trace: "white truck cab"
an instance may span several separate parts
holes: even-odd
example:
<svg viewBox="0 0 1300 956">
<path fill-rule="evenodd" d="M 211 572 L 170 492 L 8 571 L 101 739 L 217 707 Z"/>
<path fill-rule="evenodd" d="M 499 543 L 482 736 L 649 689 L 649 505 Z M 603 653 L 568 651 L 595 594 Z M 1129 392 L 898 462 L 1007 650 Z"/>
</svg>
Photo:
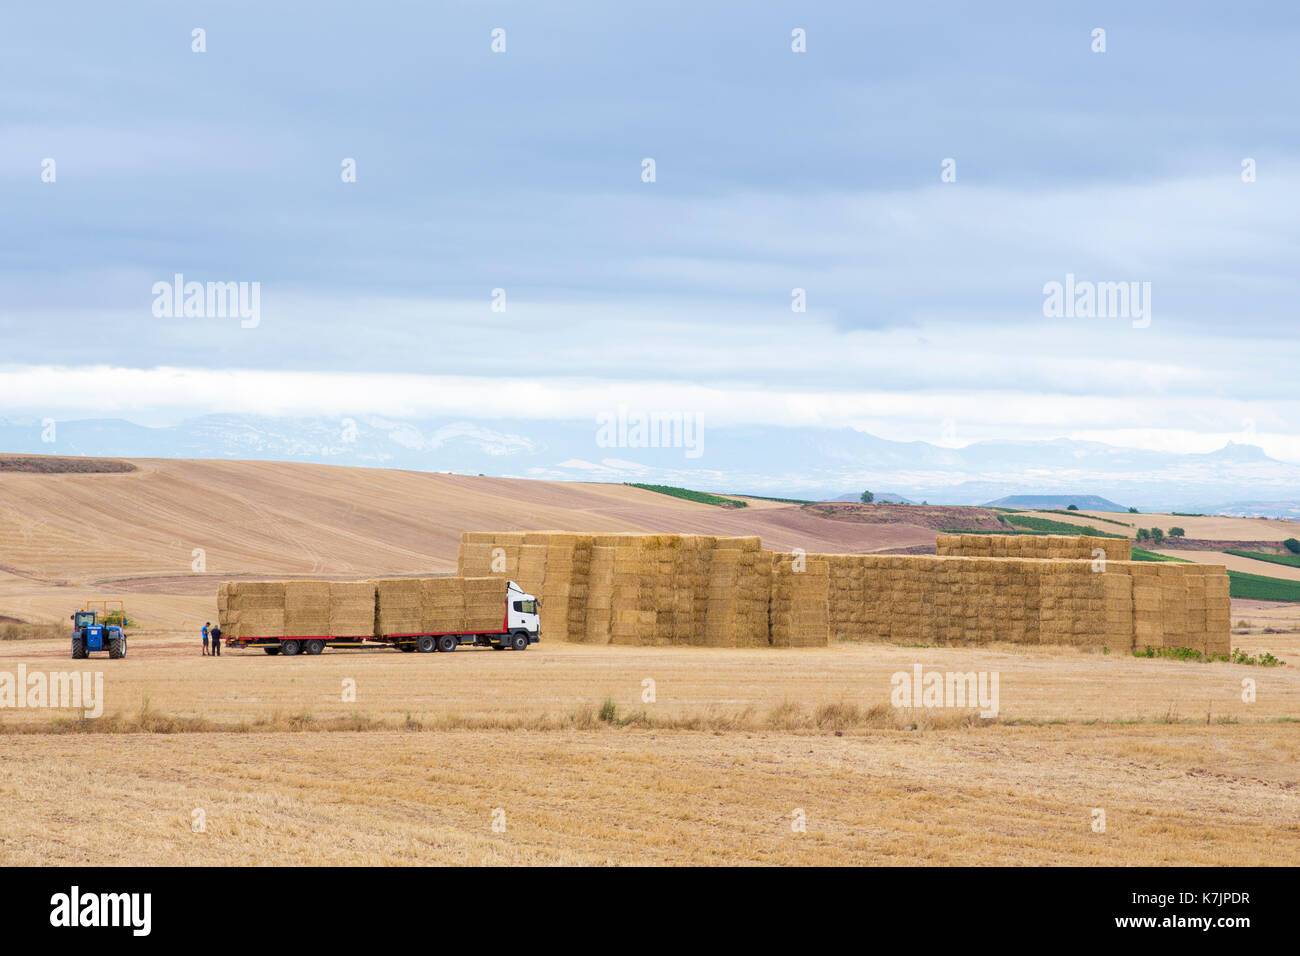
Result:
<svg viewBox="0 0 1300 956">
<path fill-rule="evenodd" d="M 540 601 L 534 596 L 523 591 L 515 581 L 509 581 L 507 591 L 507 612 L 506 617 L 507 631 L 515 640 L 515 647 L 519 650 L 519 636 L 526 635 L 527 644 L 538 643 L 540 628 Z"/>
</svg>

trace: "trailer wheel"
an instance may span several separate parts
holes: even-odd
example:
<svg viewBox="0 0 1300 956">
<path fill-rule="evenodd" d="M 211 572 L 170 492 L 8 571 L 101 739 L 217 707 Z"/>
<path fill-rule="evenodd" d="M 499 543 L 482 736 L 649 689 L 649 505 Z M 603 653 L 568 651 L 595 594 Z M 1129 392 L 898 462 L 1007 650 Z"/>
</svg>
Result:
<svg viewBox="0 0 1300 956">
<path fill-rule="evenodd" d="M 263 649 L 266 654 L 271 656 L 275 656 L 281 654 L 281 647 L 277 645 L 278 646 L 264 646 Z"/>
<path fill-rule="evenodd" d="M 414 642 L 410 641 L 405 641 L 403 642 L 394 642 L 394 646 L 399 650 L 406 653 L 414 652 L 415 650 Z"/>
<path fill-rule="evenodd" d="M 301 645 L 299 641 L 295 640 L 287 640 L 281 642 L 281 651 L 286 656 L 293 656 L 299 654 L 301 649 Z"/>
<path fill-rule="evenodd" d="M 438 649 L 434 637 L 427 635 L 422 635 L 415 640 L 415 649 L 421 653 L 431 653 Z"/>
<path fill-rule="evenodd" d="M 320 640 L 310 640 L 305 642 L 304 649 L 305 653 L 311 655 L 317 655 L 321 654 L 324 648 L 324 641 Z"/>
<path fill-rule="evenodd" d="M 495 643 L 490 645 L 493 650 L 498 651 L 502 651 L 508 649 L 506 644 L 499 643 Z"/>
<path fill-rule="evenodd" d="M 526 632 L 516 632 L 512 638 L 511 646 L 513 650 L 520 651 L 528 650 L 529 642 L 529 638 Z"/>
<path fill-rule="evenodd" d="M 451 652 L 456 650 L 459 645 L 459 640 L 457 636 L 448 634 L 439 636 L 437 643 L 437 649 L 442 652 Z"/>
</svg>

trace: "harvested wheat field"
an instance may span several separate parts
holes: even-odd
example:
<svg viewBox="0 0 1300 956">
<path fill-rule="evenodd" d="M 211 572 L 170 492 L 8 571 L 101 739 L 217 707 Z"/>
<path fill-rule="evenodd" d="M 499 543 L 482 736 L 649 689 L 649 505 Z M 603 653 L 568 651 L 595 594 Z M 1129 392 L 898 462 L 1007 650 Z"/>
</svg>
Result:
<svg viewBox="0 0 1300 956">
<path fill-rule="evenodd" d="M 5 814 L 0 826 L 0 862 L 7 864 L 666 864 L 941 865 L 1110 864 L 1293 865 L 1300 861 L 1300 734 L 1271 727 L 1122 727 L 1099 736 L 1092 727 L 971 727 L 934 732 L 874 732 L 860 736 L 612 730 L 533 732 L 204 734 L 203 738 L 144 734 L 115 738 L 110 749 L 96 736 L 0 739 Z M 1106 810 L 1106 832 L 1092 832 L 1093 810 Z M 206 832 L 192 831 L 195 810 L 203 813 Z M 801 812 L 806 833 L 791 826 Z"/>
</svg>

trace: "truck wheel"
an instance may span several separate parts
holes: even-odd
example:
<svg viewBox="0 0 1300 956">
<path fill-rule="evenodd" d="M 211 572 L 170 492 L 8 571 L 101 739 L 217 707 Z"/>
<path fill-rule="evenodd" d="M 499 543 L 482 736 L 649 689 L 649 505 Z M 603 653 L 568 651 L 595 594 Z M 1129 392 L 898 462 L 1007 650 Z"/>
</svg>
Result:
<svg viewBox="0 0 1300 956">
<path fill-rule="evenodd" d="M 521 651 L 527 650 L 529 643 L 529 638 L 526 632 L 516 632 L 513 636 L 511 644 L 512 650 Z"/>
<path fill-rule="evenodd" d="M 278 646 L 264 646 L 263 649 L 266 654 L 271 656 L 275 656 L 281 654 L 281 648 Z"/>
<path fill-rule="evenodd" d="M 286 656 L 293 656 L 299 654 L 301 649 L 301 645 L 299 641 L 295 640 L 287 640 L 281 642 L 281 651 Z"/>
<path fill-rule="evenodd" d="M 305 653 L 311 655 L 317 655 L 321 654 L 325 646 L 324 641 L 317 639 L 306 641 L 304 647 Z"/>
<path fill-rule="evenodd" d="M 431 636 L 425 635 L 417 638 L 415 644 L 415 649 L 421 653 L 429 653 L 433 652 L 438 648 L 435 639 Z"/>
<path fill-rule="evenodd" d="M 84 650 L 84 642 L 79 638 L 74 638 L 72 641 L 72 659 L 82 659 L 87 656 Z"/>
<path fill-rule="evenodd" d="M 454 652 L 459 645 L 459 639 L 454 635 L 449 634 L 440 636 L 437 641 L 437 649 L 442 652 Z"/>
</svg>

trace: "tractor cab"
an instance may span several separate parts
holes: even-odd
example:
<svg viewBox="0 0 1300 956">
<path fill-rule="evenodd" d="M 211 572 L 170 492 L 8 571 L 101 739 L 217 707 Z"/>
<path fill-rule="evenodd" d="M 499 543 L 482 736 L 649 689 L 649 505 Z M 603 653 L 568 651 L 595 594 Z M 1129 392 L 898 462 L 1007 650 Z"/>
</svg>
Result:
<svg viewBox="0 0 1300 956">
<path fill-rule="evenodd" d="M 80 610 L 71 615 L 74 622 L 74 630 L 79 630 L 86 627 L 92 627 L 96 626 L 96 612 L 92 610 Z"/>
</svg>

